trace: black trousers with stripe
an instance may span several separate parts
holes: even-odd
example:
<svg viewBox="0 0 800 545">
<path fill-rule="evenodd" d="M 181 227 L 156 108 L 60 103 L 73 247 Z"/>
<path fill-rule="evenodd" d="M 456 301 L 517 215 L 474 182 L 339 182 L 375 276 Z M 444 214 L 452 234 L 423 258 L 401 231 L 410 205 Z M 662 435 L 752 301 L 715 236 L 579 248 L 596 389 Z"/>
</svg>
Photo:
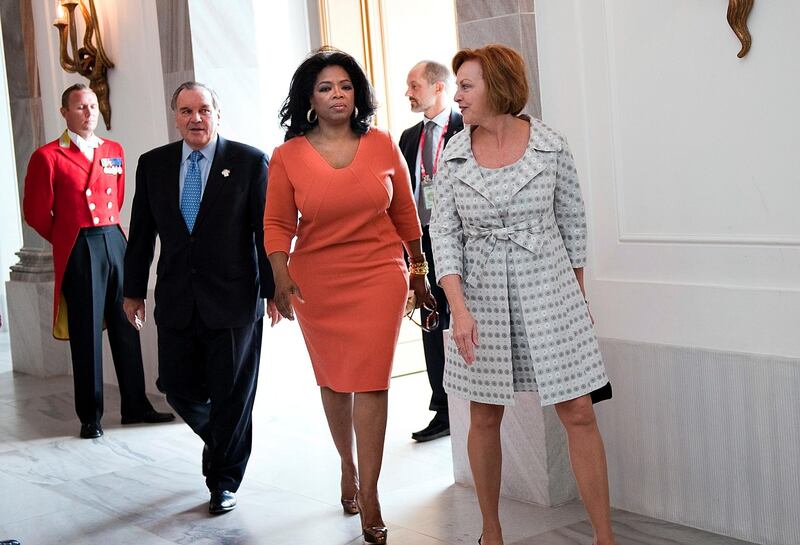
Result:
<svg viewBox="0 0 800 545">
<path fill-rule="evenodd" d="M 81 423 L 99 423 L 103 414 L 102 334 L 104 320 L 106 326 L 121 397 L 121 413 L 123 418 L 136 418 L 152 407 L 146 397 L 139 332 L 127 321 L 122 307 L 123 263 L 126 241 L 117 225 L 81 229 L 69 258 L 62 282 L 62 292 L 66 301 L 75 392 L 75 408 Z"/>
</svg>

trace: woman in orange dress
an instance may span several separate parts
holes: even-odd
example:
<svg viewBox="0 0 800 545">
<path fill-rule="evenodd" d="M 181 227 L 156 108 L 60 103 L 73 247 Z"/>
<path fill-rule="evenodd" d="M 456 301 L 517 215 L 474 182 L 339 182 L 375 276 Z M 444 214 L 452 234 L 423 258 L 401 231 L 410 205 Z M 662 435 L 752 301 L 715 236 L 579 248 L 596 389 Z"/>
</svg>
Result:
<svg viewBox="0 0 800 545">
<path fill-rule="evenodd" d="M 427 265 L 420 244 L 421 231 L 404 158 L 387 133 L 369 126 L 375 107 L 373 92 L 362 69 L 352 57 L 339 51 L 321 51 L 308 58 L 297 68 L 281 113 L 287 141 L 276 149 L 271 160 L 264 222 L 266 250 L 273 268 L 276 285 L 275 301 L 281 314 L 291 320 L 296 314 L 310 355 L 332 437 L 342 460 L 342 505 L 346 513 L 360 513 L 365 542 L 386 543 L 387 531 L 381 516 L 377 490 L 385 435 L 389 381 L 394 353 L 409 288 L 416 293 L 418 304 L 432 302 L 425 276 Z M 410 256 L 410 276 L 404 260 L 403 245 Z M 357 468 L 353 457 L 353 430 L 356 438 Z"/>
</svg>

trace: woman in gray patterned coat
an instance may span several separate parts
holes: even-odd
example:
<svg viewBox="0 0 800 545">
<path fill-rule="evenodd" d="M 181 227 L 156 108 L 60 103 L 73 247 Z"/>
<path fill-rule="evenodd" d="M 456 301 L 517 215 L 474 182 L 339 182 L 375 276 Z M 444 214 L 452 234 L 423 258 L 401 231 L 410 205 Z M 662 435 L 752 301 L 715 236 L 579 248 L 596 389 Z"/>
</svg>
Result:
<svg viewBox="0 0 800 545">
<path fill-rule="evenodd" d="M 498 512 L 501 468 L 500 426 L 505 406 L 513 404 L 514 391 L 538 391 L 542 405 L 553 405 L 567 433 L 572 468 L 595 533 L 595 545 L 613 544 L 605 453 L 591 403 L 610 397 L 610 388 L 584 297 L 583 272 L 586 249 L 586 228 L 584 210 L 573 160 L 564 138 L 538 120 L 517 116 L 526 104 L 528 89 L 523 60 L 517 52 L 504 46 L 492 45 L 480 49 L 460 51 L 452 60 L 458 88 L 455 97 L 468 128 L 452 138 L 445 150 L 435 184 L 435 207 L 430 229 L 437 268 L 437 280 L 444 289 L 451 307 L 452 325 L 443 382 L 448 393 L 471 400 L 468 452 L 483 520 L 483 545 L 503 544 Z"/>
</svg>

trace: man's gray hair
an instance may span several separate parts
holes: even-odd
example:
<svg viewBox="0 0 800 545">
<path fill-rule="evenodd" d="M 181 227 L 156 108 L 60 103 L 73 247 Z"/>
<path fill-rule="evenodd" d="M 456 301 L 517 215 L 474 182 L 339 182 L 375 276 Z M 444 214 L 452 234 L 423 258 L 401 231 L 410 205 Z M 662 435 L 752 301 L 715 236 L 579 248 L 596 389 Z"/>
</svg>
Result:
<svg viewBox="0 0 800 545">
<path fill-rule="evenodd" d="M 212 99 L 212 105 L 215 110 L 219 110 L 219 101 L 216 93 L 209 85 L 194 81 L 188 81 L 181 84 L 175 91 L 172 96 L 170 104 L 171 110 L 175 112 L 177 105 L 177 99 L 182 90 L 192 90 L 203 89 L 209 92 Z"/>
<path fill-rule="evenodd" d="M 443 82 L 447 88 L 449 87 L 451 82 L 451 72 L 445 65 L 435 61 L 427 60 L 421 62 L 425 64 L 423 72 L 425 79 L 432 85 L 438 82 Z"/>
</svg>

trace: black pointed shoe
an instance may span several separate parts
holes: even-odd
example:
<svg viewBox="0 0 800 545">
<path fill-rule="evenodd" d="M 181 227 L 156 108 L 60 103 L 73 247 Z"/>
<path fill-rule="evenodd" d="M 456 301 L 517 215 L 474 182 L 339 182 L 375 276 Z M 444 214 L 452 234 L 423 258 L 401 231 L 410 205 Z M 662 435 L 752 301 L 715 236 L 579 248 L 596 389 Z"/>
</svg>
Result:
<svg viewBox="0 0 800 545">
<path fill-rule="evenodd" d="M 146 423 L 150 424 L 157 423 L 164 423 L 173 421 L 175 418 L 174 414 L 170 412 L 159 412 L 153 409 L 149 409 L 140 415 L 123 417 L 121 420 L 121 424 L 125 425 Z"/>
<path fill-rule="evenodd" d="M 236 506 L 236 500 L 235 495 L 233 492 L 226 490 L 219 490 L 215 491 L 211 491 L 209 506 L 209 513 L 213 515 L 222 514 L 233 510 Z"/>
<path fill-rule="evenodd" d="M 103 431 L 101 425 L 98 423 L 82 423 L 79 436 L 83 439 L 94 439 L 103 436 Z"/>
</svg>

